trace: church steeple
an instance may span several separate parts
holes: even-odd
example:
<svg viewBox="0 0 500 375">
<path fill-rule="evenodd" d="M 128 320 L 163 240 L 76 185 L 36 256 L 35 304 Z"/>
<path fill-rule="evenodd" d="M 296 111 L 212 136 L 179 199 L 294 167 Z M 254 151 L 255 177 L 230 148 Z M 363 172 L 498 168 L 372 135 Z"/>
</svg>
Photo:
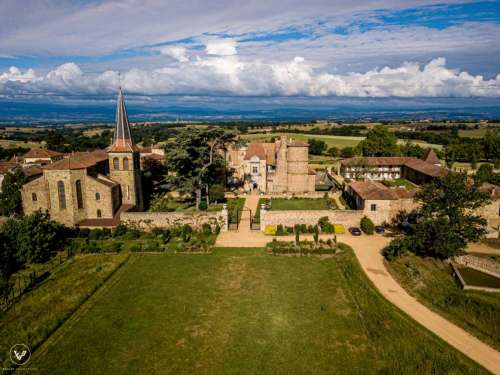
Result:
<svg viewBox="0 0 500 375">
<path fill-rule="evenodd" d="M 137 151 L 134 143 L 129 124 L 125 103 L 123 92 L 120 87 L 117 103 L 115 133 L 114 131 L 113 143 L 111 147 L 110 151 L 115 152 L 130 152 Z"/>
</svg>

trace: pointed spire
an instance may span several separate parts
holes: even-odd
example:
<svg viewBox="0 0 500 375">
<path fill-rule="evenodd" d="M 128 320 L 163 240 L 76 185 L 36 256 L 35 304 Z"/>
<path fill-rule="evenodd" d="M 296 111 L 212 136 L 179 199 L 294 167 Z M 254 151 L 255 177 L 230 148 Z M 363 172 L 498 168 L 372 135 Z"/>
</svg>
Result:
<svg viewBox="0 0 500 375">
<path fill-rule="evenodd" d="M 126 152 L 135 151 L 135 147 L 130 128 L 126 109 L 125 104 L 124 96 L 120 86 L 119 93 L 117 103 L 116 118 L 116 122 L 115 129 L 111 151 L 120 152 Z"/>
</svg>

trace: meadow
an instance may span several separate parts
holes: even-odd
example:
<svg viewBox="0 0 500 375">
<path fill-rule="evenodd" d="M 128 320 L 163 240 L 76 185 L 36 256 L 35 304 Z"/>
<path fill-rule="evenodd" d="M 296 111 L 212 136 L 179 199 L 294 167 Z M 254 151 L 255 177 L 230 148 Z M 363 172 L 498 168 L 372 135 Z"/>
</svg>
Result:
<svg viewBox="0 0 500 375">
<path fill-rule="evenodd" d="M 459 286 L 453 275 L 450 265 L 438 259 L 423 258 L 412 255 L 406 255 L 387 263 L 389 269 L 399 283 L 411 294 L 424 304 L 500 351 L 500 299 L 498 294 L 474 291 L 464 291 Z"/>
<path fill-rule="evenodd" d="M 486 372 L 414 322 L 382 298 L 365 276 L 350 248 L 329 258 L 272 256 L 261 249 L 235 249 L 217 249 L 209 255 L 164 254 L 160 255 L 135 255 L 107 282 L 111 284 L 86 302 L 83 313 L 78 313 L 50 339 L 33 358 L 31 365 L 44 373 L 61 374 L 85 373 L 102 374 L 134 373 L 213 374 L 235 373 L 264 374 L 443 373 L 465 374 Z"/>
</svg>

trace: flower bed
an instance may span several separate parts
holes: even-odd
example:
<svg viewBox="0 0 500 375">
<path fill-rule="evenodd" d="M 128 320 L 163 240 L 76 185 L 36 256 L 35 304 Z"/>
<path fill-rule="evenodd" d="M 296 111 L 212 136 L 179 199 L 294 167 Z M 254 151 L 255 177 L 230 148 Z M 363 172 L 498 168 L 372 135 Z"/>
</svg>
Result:
<svg viewBox="0 0 500 375">
<path fill-rule="evenodd" d="M 303 256 L 312 255 L 332 255 L 338 252 L 339 248 L 336 242 L 330 239 L 326 240 L 327 241 L 319 240 L 317 243 L 312 241 L 301 241 L 298 243 L 290 241 L 278 241 L 275 239 L 266 245 L 266 250 L 274 255 L 299 255 Z"/>
</svg>

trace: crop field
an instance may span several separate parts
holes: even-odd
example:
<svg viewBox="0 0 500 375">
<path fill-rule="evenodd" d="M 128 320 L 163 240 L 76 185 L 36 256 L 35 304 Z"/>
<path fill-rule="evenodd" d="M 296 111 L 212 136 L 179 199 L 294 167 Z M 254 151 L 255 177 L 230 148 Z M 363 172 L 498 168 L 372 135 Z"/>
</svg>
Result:
<svg viewBox="0 0 500 375">
<path fill-rule="evenodd" d="M 205 255 L 168 254 L 158 255 L 136 255 L 107 282 L 111 285 L 88 300 L 69 325 L 64 325 L 34 356 L 31 365 L 43 373 L 60 374 L 92 373 L 97 374 L 146 373 L 199 374 L 348 374 L 371 373 L 403 374 L 426 373 L 486 373 L 482 369 L 411 320 L 381 297 L 364 275 L 352 252 L 348 249 L 330 258 L 272 256 L 261 249 L 234 249 L 215 249 L 213 253 Z"/>
</svg>

